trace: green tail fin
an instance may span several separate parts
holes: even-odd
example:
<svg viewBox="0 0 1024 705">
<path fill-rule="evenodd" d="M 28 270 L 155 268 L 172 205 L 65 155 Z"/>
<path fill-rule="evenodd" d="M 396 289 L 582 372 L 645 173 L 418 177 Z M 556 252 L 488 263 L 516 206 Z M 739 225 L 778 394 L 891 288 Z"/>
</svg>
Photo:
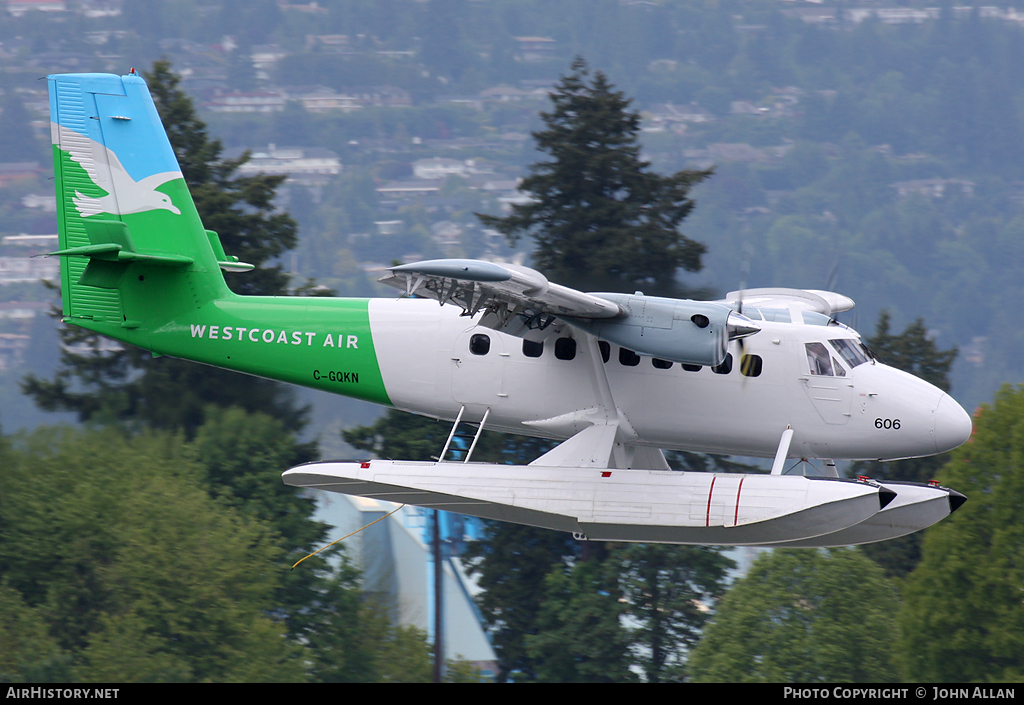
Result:
<svg viewBox="0 0 1024 705">
<path fill-rule="evenodd" d="M 64 317 L 102 332 L 109 325 L 123 326 L 129 320 L 144 322 L 158 299 L 159 308 L 193 306 L 228 293 L 221 271 L 222 266 L 245 267 L 225 256 L 215 233 L 205 231 L 145 82 L 137 75 L 71 74 L 49 76 L 51 123 L 59 230 L 61 277 Z M 144 289 L 130 283 L 145 281 L 148 276 L 152 284 Z"/>
</svg>

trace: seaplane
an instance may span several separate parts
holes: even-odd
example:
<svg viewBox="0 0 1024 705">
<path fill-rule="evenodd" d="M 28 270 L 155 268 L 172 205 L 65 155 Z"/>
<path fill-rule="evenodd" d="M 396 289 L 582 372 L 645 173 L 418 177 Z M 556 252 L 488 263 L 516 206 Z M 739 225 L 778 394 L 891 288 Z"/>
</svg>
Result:
<svg viewBox="0 0 1024 705">
<path fill-rule="evenodd" d="M 931 384 L 875 360 L 857 332 L 836 320 L 854 301 L 833 292 L 796 289 L 750 289 L 713 302 L 662 298 L 636 293 L 587 293 L 562 286 L 525 266 L 456 258 L 394 265 L 380 281 L 397 289 L 395 298 L 323 298 L 240 296 L 229 290 L 222 273 L 253 268 L 225 252 L 217 233 L 204 229 L 144 80 L 133 73 L 48 76 L 59 232 L 63 321 L 153 352 L 366 400 L 453 423 L 475 423 L 478 433 L 459 463 L 447 459 L 447 444 L 433 463 L 380 459 L 312 462 L 283 472 L 288 485 L 383 499 L 569 532 L 581 539 L 714 545 L 841 546 L 885 540 L 923 529 L 951 514 L 966 498 L 941 485 L 840 478 L 836 460 L 909 458 L 946 452 L 969 440 L 972 419 L 953 398 Z M 483 428 L 558 441 L 554 448 L 525 466 L 472 462 L 474 444 Z M 682 472 L 669 469 L 665 449 L 771 458 L 771 470 L 763 473 Z"/>
</svg>

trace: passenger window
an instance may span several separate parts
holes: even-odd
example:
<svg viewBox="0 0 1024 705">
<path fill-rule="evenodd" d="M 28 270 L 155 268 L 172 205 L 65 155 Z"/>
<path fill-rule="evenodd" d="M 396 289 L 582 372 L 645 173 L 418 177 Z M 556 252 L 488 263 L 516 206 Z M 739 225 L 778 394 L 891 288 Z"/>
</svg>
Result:
<svg viewBox="0 0 1024 705">
<path fill-rule="evenodd" d="M 524 356 L 534 358 L 541 357 L 544 348 L 543 341 L 537 342 L 524 339 L 523 342 L 522 349 Z"/>
<path fill-rule="evenodd" d="M 831 362 L 831 357 L 824 345 L 820 343 L 805 343 L 806 352 L 811 375 L 826 376 L 833 376 L 833 372 Z"/>
<path fill-rule="evenodd" d="M 604 363 L 608 363 L 610 359 L 610 344 L 605 341 L 598 341 L 601 356 Z"/>
<path fill-rule="evenodd" d="M 726 356 L 723 362 L 719 365 L 712 367 L 712 371 L 717 374 L 727 375 L 731 372 L 733 364 L 733 359 L 731 353 L 726 353 Z"/>
<path fill-rule="evenodd" d="M 663 360 L 658 358 L 652 358 L 652 364 L 655 368 L 660 369 L 669 369 L 672 367 L 673 363 L 670 361 Z"/>
<path fill-rule="evenodd" d="M 640 357 L 634 351 L 624 348 L 620 348 L 619 353 L 619 363 L 625 366 L 637 366 L 640 361 Z"/>
<path fill-rule="evenodd" d="M 555 348 L 555 357 L 560 360 L 571 360 L 575 358 L 577 345 L 575 339 L 564 337 L 556 339 Z"/>
<path fill-rule="evenodd" d="M 762 358 L 756 355 L 748 354 L 741 357 L 741 372 L 744 376 L 751 377 L 757 377 L 761 374 L 763 366 Z"/>
<path fill-rule="evenodd" d="M 469 346 L 470 352 L 476 355 L 485 355 L 489 352 L 490 346 L 490 341 L 489 336 L 482 334 L 475 334 L 471 336 Z"/>
<path fill-rule="evenodd" d="M 692 372 L 699 372 L 703 367 L 700 365 L 686 364 L 684 363 L 680 365 L 685 371 Z"/>
</svg>

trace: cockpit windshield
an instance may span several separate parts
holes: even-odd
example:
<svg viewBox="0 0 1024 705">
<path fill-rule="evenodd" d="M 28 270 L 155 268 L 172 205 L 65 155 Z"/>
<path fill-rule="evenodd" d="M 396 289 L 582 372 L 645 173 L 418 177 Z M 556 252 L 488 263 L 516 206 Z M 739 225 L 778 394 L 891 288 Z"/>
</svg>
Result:
<svg viewBox="0 0 1024 705">
<path fill-rule="evenodd" d="M 870 360 L 870 356 L 860 340 L 852 339 L 840 338 L 842 339 L 830 339 L 829 342 L 836 350 L 851 369 Z"/>
</svg>

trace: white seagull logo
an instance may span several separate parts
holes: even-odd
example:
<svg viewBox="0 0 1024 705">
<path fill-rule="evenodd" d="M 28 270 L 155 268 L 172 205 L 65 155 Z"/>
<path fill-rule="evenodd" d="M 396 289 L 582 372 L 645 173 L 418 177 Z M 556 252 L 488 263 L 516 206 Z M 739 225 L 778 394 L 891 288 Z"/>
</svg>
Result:
<svg viewBox="0 0 1024 705">
<path fill-rule="evenodd" d="M 104 213 L 123 215 L 161 209 L 180 215 L 181 211 L 175 206 L 169 196 L 156 190 L 161 185 L 182 176 L 180 170 L 154 174 L 137 181 L 128 174 L 115 153 L 105 146 L 61 127 L 61 147 L 67 150 L 72 160 L 80 164 L 97 186 L 108 192 L 102 197 L 87 196 L 76 190 L 72 201 L 82 218 Z"/>
</svg>

